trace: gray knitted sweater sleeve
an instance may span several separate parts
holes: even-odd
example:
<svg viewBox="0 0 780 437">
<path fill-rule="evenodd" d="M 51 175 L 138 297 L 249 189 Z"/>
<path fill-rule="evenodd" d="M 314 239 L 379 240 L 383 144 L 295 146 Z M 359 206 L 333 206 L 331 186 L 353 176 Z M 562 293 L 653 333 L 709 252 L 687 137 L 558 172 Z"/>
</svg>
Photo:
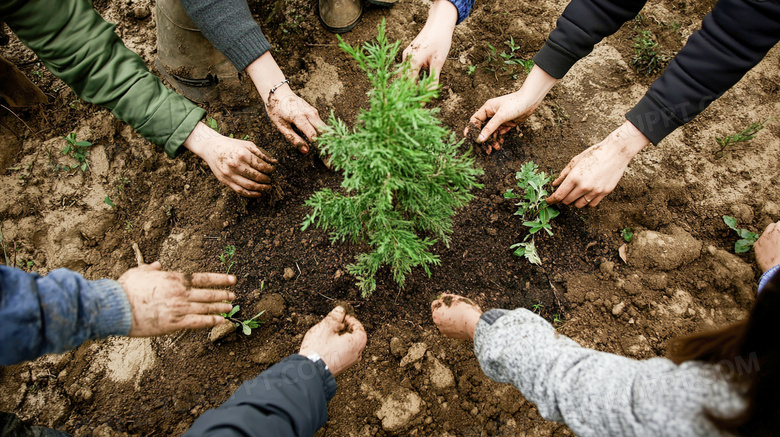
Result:
<svg viewBox="0 0 780 437">
<path fill-rule="evenodd" d="M 564 422 L 579 436 L 675 435 L 710 436 L 719 434 L 704 414 L 705 408 L 718 415 L 732 415 L 744 409 L 744 400 L 713 367 L 699 362 L 688 362 L 678 366 L 668 359 L 658 358 L 641 361 L 581 347 L 571 339 L 556 333 L 555 329 L 541 317 L 525 309 L 511 311 L 493 310 L 486 312 L 478 324 L 475 334 L 475 352 L 485 374 L 495 381 L 514 384 L 530 402 L 536 404 L 541 415 L 548 420 Z M 747 370 L 758 363 L 745 363 Z"/>
<path fill-rule="evenodd" d="M 181 0 L 182 4 L 190 17 L 211 43 L 232 62 L 238 71 L 242 71 L 250 64 L 271 48 L 270 44 L 263 34 L 259 26 L 253 19 L 246 0 Z"/>
</svg>

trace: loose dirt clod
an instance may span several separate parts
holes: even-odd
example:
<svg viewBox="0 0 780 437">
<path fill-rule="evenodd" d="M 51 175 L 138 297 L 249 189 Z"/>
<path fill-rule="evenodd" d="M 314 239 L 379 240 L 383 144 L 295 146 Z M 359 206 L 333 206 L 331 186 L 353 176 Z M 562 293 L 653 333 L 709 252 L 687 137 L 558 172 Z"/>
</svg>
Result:
<svg viewBox="0 0 780 437">
<path fill-rule="evenodd" d="M 284 269 L 284 273 L 283 276 L 285 280 L 291 280 L 295 277 L 295 273 L 293 269 L 288 267 Z"/>
</svg>

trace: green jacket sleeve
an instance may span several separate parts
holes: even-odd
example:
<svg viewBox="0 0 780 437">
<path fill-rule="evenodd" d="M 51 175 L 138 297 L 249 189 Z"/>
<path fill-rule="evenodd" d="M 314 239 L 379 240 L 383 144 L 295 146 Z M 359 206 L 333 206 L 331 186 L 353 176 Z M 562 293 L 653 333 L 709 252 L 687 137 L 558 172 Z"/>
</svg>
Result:
<svg viewBox="0 0 780 437">
<path fill-rule="evenodd" d="M 138 55 L 126 48 L 114 31 L 115 26 L 104 21 L 93 8 L 89 0 L 30 0 L 0 1 L 0 10 L 7 24 L 26 45 L 37 54 L 44 65 L 56 76 L 68 84 L 82 100 L 109 108 L 117 118 L 131 125 L 138 133 L 151 142 L 162 147 L 171 158 L 179 153 L 183 143 L 204 115 L 205 111 L 163 85 L 159 78 L 152 74 Z"/>
</svg>

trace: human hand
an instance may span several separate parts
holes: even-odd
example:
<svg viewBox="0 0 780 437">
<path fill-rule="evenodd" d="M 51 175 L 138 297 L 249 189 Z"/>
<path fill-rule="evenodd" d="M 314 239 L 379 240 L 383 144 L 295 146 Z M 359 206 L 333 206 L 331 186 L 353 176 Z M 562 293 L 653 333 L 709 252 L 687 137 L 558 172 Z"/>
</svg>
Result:
<svg viewBox="0 0 780 437">
<path fill-rule="evenodd" d="M 305 356 L 317 353 L 325 363 L 333 375 L 337 376 L 345 370 L 360 361 L 362 353 L 366 345 L 367 335 L 361 323 L 354 317 L 347 315 L 343 307 L 337 306 L 321 321 L 307 332 L 302 342 L 299 354 Z"/>
<path fill-rule="evenodd" d="M 295 94 L 290 88 L 288 84 L 284 84 L 269 96 L 266 106 L 266 110 L 269 117 L 288 142 L 298 148 L 300 152 L 306 154 L 309 150 L 309 142 L 315 141 L 319 130 L 325 123 L 320 119 L 317 109 Z M 305 135 L 306 140 L 294 131 L 293 126 Z"/>
<path fill-rule="evenodd" d="M 198 123 L 196 127 L 185 142 L 184 146 L 203 159 L 208 165 L 219 181 L 241 195 L 247 197 L 258 197 L 271 189 L 271 179 L 269 175 L 273 173 L 275 169 L 272 165 L 278 162 L 265 151 L 249 141 L 240 140 L 223 136 L 202 123 Z"/>
<path fill-rule="evenodd" d="M 557 80 L 548 74 L 538 66 L 534 66 L 520 90 L 516 92 L 488 100 L 470 119 L 470 125 L 479 128 L 487 121 L 486 125 L 482 128 L 477 140 L 479 144 L 487 141 L 486 153 L 490 154 L 493 150 L 499 150 L 504 141 L 503 136 L 513 128 L 522 123 L 534 113 Z M 464 136 L 468 136 L 469 128 L 467 127 L 464 132 Z"/>
<path fill-rule="evenodd" d="M 213 273 L 203 273 L 185 274 L 174 272 L 162 272 L 159 261 L 128 270 L 117 280 L 127 295 L 131 307 L 132 319 L 129 336 L 134 337 L 154 336 L 168 334 L 181 329 L 196 329 L 213 327 L 225 321 L 223 317 L 215 314 L 230 312 L 232 304 L 226 303 L 235 299 L 234 293 L 224 290 L 206 289 L 212 287 L 224 287 L 234 285 L 236 281 L 235 276 Z"/>
<path fill-rule="evenodd" d="M 754 245 L 756 261 L 762 272 L 765 272 L 776 265 L 780 264 L 780 220 L 776 223 L 769 224 Z"/>
<path fill-rule="evenodd" d="M 459 296 L 451 294 L 445 294 L 432 303 L 432 314 L 433 320 L 441 333 L 446 337 L 464 340 L 473 340 L 475 330 L 478 322 L 482 314 L 481 308 L 469 299 Z"/>
<path fill-rule="evenodd" d="M 417 36 L 403 52 L 403 62 L 411 56 L 411 73 L 417 77 L 422 69 L 426 69 L 435 77 L 434 87 L 438 85 L 440 74 L 447 58 L 452 42 L 452 36 L 458 17 L 457 8 L 447 0 L 435 0 L 432 5 L 425 25 Z"/>
<path fill-rule="evenodd" d="M 572 159 L 553 183 L 557 188 L 553 194 L 545 200 L 550 206 L 561 202 L 568 205 L 573 203 L 575 207 L 580 208 L 587 206 L 596 207 L 602 199 L 612 192 L 622 177 L 630 161 L 649 141 L 634 125 L 627 121 L 621 127 L 614 131 L 603 141 L 587 149 Z"/>
</svg>

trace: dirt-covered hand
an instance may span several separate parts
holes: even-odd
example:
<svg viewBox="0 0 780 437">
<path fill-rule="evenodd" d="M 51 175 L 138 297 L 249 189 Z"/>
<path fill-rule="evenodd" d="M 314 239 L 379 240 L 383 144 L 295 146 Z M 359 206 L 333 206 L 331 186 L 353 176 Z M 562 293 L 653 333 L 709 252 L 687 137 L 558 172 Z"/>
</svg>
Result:
<svg viewBox="0 0 780 437">
<path fill-rule="evenodd" d="M 299 354 L 306 356 L 317 353 L 325 363 L 333 375 L 337 376 L 351 366 L 359 362 L 367 341 L 367 335 L 361 323 L 355 318 L 347 314 L 343 307 L 339 306 L 334 309 L 321 321 L 307 332 L 302 343 Z"/>
<path fill-rule="evenodd" d="M 225 321 L 223 317 L 216 314 L 229 312 L 233 306 L 227 302 L 235 299 L 235 294 L 226 290 L 209 289 L 213 287 L 224 287 L 234 285 L 236 281 L 235 276 L 213 273 L 203 273 L 185 274 L 174 272 L 162 272 L 159 261 L 128 270 L 118 280 L 129 300 L 132 316 L 132 321 L 129 336 L 136 337 L 154 336 L 168 334 L 181 329 L 197 329 L 213 327 Z"/>
<path fill-rule="evenodd" d="M 478 322 L 482 314 L 481 308 L 469 299 L 457 295 L 449 294 L 445 294 L 432 303 L 432 314 L 433 320 L 441 333 L 446 337 L 464 340 L 473 340 L 475 330 Z"/>
<path fill-rule="evenodd" d="M 600 143 L 590 147 L 572 159 L 552 184 L 559 188 L 545 201 L 550 205 L 559 203 L 572 204 L 578 208 L 597 206 L 603 198 L 613 191 L 622 177 L 630 161 L 650 141 L 628 121 Z"/>
<path fill-rule="evenodd" d="M 517 125 L 521 124 L 534 113 L 557 80 L 535 65 L 520 89 L 516 92 L 488 100 L 470 119 L 470 126 L 482 129 L 477 139 L 478 143 L 487 143 L 486 153 L 490 154 L 493 150 L 499 150 L 504 141 L 504 135 Z M 465 136 L 469 136 L 469 126 L 464 131 Z"/>
<path fill-rule="evenodd" d="M 288 142 L 298 148 L 301 153 L 309 153 L 309 142 L 315 141 L 319 130 L 324 124 L 319 115 L 318 111 L 307 102 L 292 91 L 288 85 L 284 84 L 269 96 L 266 108 L 269 117 Z M 297 128 L 304 136 L 304 140 L 293 128 Z"/>
<path fill-rule="evenodd" d="M 258 197 L 271 190 L 271 180 L 270 175 L 275 171 L 273 164 L 278 162 L 264 150 L 251 142 L 223 136 L 202 123 L 198 124 L 185 142 L 184 146 L 203 159 L 208 165 L 219 181 L 241 195 L 247 197 Z"/>
<path fill-rule="evenodd" d="M 765 272 L 776 265 L 780 264 L 780 220 L 776 223 L 769 224 L 754 245 L 754 249 L 757 263 L 762 272 Z"/>
<path fill-rule="evenodd" d="M 432 4 L 426 24 L 417 36 L 403 52 L 403 60 L 405 61 L 410 58 L 411 73 L 417 77 L 422 69 L 427 69 L 435 78 L 434 86 L 438 84 L 440 75 L 451 47 L 453 33 L 458 17 L 457 8 L 447 0 L 436 0 Z"/>
</svg>

